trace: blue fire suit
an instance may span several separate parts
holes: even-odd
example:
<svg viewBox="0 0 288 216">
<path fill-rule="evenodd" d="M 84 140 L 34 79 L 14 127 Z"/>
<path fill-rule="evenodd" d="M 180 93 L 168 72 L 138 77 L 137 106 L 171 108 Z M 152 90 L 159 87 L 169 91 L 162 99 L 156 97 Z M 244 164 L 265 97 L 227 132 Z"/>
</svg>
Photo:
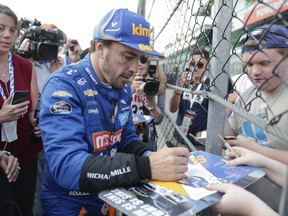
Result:
<svg viewBox="0 0 288 216">
<path fill-rule="evenodd" d="M 77 64 L 65 66 L 51 75 L 46 82 L 41 96 L 40 115 L 40 125 L 44 148 L 45 162 L 43 188 L 41 199 L 43 210 L 43 215 L 64 216 L 87 215 L 101 215 L 101 208 L 103 203 L 98 197 L 97 192 L 109 188 L 120 186 L 130 186 L 138 184 L 143 179 L 150 179 L 151 175 L 149 158 L 142 155 L 150 148 L 140 141 L 135 132 L 135 128 L 132 120 L 131 101 L 132 97 L 131 88 L 128 84 L 122 89 L 116 89 L 100 81 L 92 67 L 89 54 Z"/>
</svg>

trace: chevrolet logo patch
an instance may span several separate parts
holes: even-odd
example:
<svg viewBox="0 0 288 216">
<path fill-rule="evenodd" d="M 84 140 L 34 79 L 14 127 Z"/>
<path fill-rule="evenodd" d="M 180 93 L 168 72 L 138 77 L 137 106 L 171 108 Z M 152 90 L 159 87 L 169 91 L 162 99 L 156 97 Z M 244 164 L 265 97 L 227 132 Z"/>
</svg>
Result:
<svg viewBox="0 0 288 216">
<path fill-rule="evenodd" d="M 52 93 L 53 96 L 66 97 L 72 97 L 72 94 L 68 93 L 70 92 L 64 91 L 57 91 Z"/>
</svg>

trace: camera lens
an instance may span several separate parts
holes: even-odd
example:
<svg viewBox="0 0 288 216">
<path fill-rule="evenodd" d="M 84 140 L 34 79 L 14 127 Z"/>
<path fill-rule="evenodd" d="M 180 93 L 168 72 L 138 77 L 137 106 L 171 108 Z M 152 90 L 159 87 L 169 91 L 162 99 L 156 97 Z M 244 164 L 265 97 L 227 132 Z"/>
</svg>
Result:
<svg viewBox="0 0 288 216">
<path fill-rule="evenodd" d="M 146 84 L 144 85 L 144 89 L 143 89 L 146 95 L 149 96 L 154 96 L 158 93 L 159 89 L 159 81 L 157 80 L 148 80 Z"/>
</svg>

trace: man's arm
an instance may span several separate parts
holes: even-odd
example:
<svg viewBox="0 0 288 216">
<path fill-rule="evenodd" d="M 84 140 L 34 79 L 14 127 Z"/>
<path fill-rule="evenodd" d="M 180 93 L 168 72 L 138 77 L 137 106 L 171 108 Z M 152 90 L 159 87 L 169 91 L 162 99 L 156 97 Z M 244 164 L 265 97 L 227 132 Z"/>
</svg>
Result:
<svg viewBox="0 0 288 216">
<path fill-rule="evenodd" d="M 182 97 L 182 91 L 176 90 L 174 90 L 172 94 L 172 98 L 171 96 L 169 103 L 169 108 L 170 112 L 174 113 L 178 110 Z"/>
</svg>

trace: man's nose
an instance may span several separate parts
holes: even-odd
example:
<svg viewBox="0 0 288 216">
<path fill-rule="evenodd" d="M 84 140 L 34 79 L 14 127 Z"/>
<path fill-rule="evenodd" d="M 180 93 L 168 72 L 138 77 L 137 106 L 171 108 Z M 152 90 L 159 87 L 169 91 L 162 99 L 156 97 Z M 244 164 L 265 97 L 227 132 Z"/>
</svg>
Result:
<svg viewBox="0 0 288 216">
<path fill-rule="evenodd" d="M 129 70 L 132 71 L 135 75 L 138 71 L 138 59 L 134 59 L 136 60 L 131 61 L 129 66 Z"/>
<path fill-rule="evenodd" d="M 251 73 L 252 75 L 256 75 L 261 74 L 261 67 L 257 65 L 254 64 L 251 69 Z"/>
</svg>

